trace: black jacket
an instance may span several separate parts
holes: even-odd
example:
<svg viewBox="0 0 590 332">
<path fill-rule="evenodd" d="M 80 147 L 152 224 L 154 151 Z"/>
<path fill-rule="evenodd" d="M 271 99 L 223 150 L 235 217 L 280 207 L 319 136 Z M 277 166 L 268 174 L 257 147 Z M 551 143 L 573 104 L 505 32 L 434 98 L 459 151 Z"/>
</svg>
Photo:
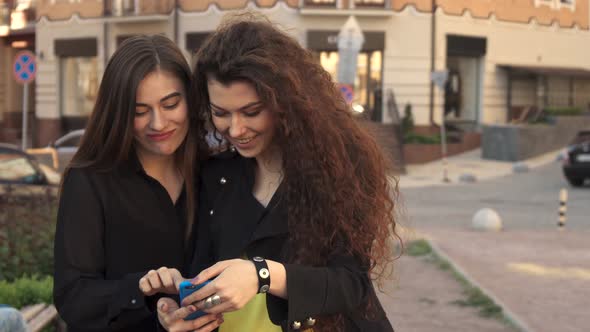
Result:
<svg viewBox="0 0 590 332">
<path fill-rule="evenodd" d="M 155 297 L 145 298 L 138 288 L 140 278 L 151 269 L 156 269 L 162 266 L 173 267 L 182 271 L 189 259 L 187 253 L 192 253 L 192 249 L 185 249 L 183 241 L 186 221 L 186 199 L 183 191 L 175 206 L 163 186 L 145 173 L 137 159 L 133 158 L 113 171 L 107 172 L 97 172 L 86 169 L 71 169 L 65 179 L 60 199 L 55 242 L 55 268 L 54 301 L 60 315 L 67 322 L 69 332 L 96 331 L 157 331 L 157 317 L 150 304 L 155 304 Z"/>
<path fill-rule="evenodd" d="M 282 327 L 283 331 L 293 331 L 294 322 L 301 322 L 301 331 L 309 326 L 310 318 L 316 320 L 316 327 L 321 327 L 321 316 L 337 313 L 344 313 L 345 321 L 345 331 L 365 331 L 370 332 L 393 331 L 377 298 L 367 271 L 358 260 L 351 256 L 335 254 L 329 258 L 327 266 L 318 267 L 289 264 L 287 212 L 286 203 L 281 200 L 281 186 L 265 209 L 252 195 L 254 179 L 254 160 L 241 157 L 236 153 L 227 152 L 207 162 L 202 170 L 200 192 L 198 238 L 191 271 L 191 277 L 218 261 L 242 257 L 245 252 L 248 257 L 258 256 L 283 263 L 286 267 L 288 299 L 286 300 L 267 294 L 267 307 L 270 319 L 273 323 Z M 376 305 L 376 318 L 370 320 L 363 317 L 359 310 L 370 298 Z"/>
</svg>

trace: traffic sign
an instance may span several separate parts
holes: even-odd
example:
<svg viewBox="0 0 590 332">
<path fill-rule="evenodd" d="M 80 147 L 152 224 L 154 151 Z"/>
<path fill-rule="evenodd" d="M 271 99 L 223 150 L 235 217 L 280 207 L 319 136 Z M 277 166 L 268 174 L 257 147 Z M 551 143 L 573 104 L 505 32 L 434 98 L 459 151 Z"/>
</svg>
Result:
<svg viewBox="0 0 590 332">
<path fill-rule="evenodd" d="M 352 103 L 352 102 L 354 98 L 354 91 L 352 85 L 348 84 L 339 84 L 339 89 L 343 96 L 345 100 L 348 104 Z"/>
<path fill-rule="evenodd" d="M 442 90 L 444 90 L 446 82 L 447 82 L 449 74 L 449 70 L 442 70 L 438 71 L 435 71 L 431 72 L 431 81 Z"/>
<path fill-rule="evenodd" d="M 35 56 L 32 52 L 28 51 L 21 51 L 17 53 L 17 54 L 13 63 L 13 71 L 14 77 L 16 81 L 22 84 L 26 84 L 31 82 L 35 79 L 36 71 L 36 61 Z"/>
</svg>

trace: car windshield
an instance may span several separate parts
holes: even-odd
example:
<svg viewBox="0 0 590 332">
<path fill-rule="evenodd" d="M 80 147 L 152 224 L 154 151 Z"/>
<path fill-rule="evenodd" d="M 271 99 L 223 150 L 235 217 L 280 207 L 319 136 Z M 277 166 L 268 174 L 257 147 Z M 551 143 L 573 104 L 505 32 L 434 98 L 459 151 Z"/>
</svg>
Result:
<svg viewBox="0 0 590 332">
<path fill-rule="evenodd" d="M 17 154 L 0 154 L 0 181 L 13 181 L 22 180 L 33 179 L 38 174 L 30 162 L 27 158 Z"/>
</svg>

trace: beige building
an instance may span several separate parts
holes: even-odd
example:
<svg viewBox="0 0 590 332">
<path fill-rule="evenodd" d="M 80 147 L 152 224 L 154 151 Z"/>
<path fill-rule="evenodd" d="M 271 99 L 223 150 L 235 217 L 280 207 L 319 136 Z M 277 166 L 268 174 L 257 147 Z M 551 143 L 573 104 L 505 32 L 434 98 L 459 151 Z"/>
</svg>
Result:
<svg viewBox="0 0 590 332">
<path fill-rule="evenodd" d="M 35 52 L 35 9 L 33 1 L 14 1 L 0 0 L 0 142 L 16 142 L 20 140 L 22 128 L 23 98 L 23 85 L 17 83 L 13 76 L 13 62 L 18 52 L 24 50 Z M 29 84 L 28 114 L 29 133 L 33 132 L 35 128 L 35 86 L 34 82 Z"/>
<path fill-rule="evenodd" d="M 589 0 L 516 0 L 512 1 L 436 0 L 200 0 L 109 0 L 37 0 L 36 4 L 37 24 L 35 44 L 39 71 L 36 87 L 35 111 L 37 122 L 38 144 L 44 144 L 63 133 L 83 126 L 91 110 L 105 63 L 120 42 L 129 36 L 140 33 L 162 33 L 175 40 L 188 58 L 228 11 L 247 9 L 260 11 L 282 26 L 315 54 L 328 71 L 335 74 L 338 66 L 337 33 L 349 16 L 354 15 L 366 37 L 358 60 L 358 71 L 355 86 L 355 100 L 378 122 L 391 123 L 391 115 L 386 106 L 392 93 L 400 108 L 411 103 L 417 125 L 429 126 L 438 123 L 445 109 L 447 120 L 468 128 L 476 128 L 481 124 L 506 122 L 517 106 L 575 106 L 586 108 L 590 101 L 590 67 Z M 448 69 L 452 77 L 442 92 L 430 83 L 430 71 Z"/>
</svg>

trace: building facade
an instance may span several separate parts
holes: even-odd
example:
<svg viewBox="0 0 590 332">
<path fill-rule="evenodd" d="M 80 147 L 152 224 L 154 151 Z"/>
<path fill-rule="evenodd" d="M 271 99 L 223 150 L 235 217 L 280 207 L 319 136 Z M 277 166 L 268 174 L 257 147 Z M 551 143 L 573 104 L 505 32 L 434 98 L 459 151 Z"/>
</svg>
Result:
<svg viewBox="0 0 590 332">
<path fill-rule="evenodd" d="M 17 83 L 13 76 L 13 62 L 18 52 L 24 50 L 35 52 L 35 21 L 36 17 L 34 1 L 30 0 L 20 0 L 0 1 L 0 142 L 6 141 L 16 143 L 20 141 L 22 129 L 23 105 L 23 85 Z M 29 131 L 29 136 L 34 136 L 35 126 L 35 83 L 29 83 L 28 108 L 26 112 L 28 117 Z"/>
<path fill-rule="evenodd" d="M 355 102 L 363 107 L 376 122 L 392 122 L 391 96 L 400 108 L 410 103 L 417 125 L 429 126 L 440 122 L 443 112 L 447 119 L 471 128 L 484 124 L 508 122 L 513 108 L 523 106 L 573 106 L 586 108 L 590 102 L 590 65 L 589 0 L 519 0 L 509 1 L 437 0 L 166 0 L 159 1 L 147 0 L 38 0 L 36 4 L 37 23 L 35 43 L 39 73 L 36 82 L 35 113 L 37 121 L 38 144 L 45 144 L 67 131 L 83 127 L 94 102 L 98 85 L 107 60 L 123 39 L 138 33 L 161 33 L 176 41 L 188 59 L 228 12 L 247 9 L 260 11 L 279 24 L 315 54 L 326 70 L 335 75 L 338 63 L 337 34 L 350 15 L 354 15 L 364 34 L 365 40 L 358 59 L 355 87 Z M 445 69 L 449 71 L 451 77 L 443 90 L 431 85 L 430 72 Z"/>
</svg>

